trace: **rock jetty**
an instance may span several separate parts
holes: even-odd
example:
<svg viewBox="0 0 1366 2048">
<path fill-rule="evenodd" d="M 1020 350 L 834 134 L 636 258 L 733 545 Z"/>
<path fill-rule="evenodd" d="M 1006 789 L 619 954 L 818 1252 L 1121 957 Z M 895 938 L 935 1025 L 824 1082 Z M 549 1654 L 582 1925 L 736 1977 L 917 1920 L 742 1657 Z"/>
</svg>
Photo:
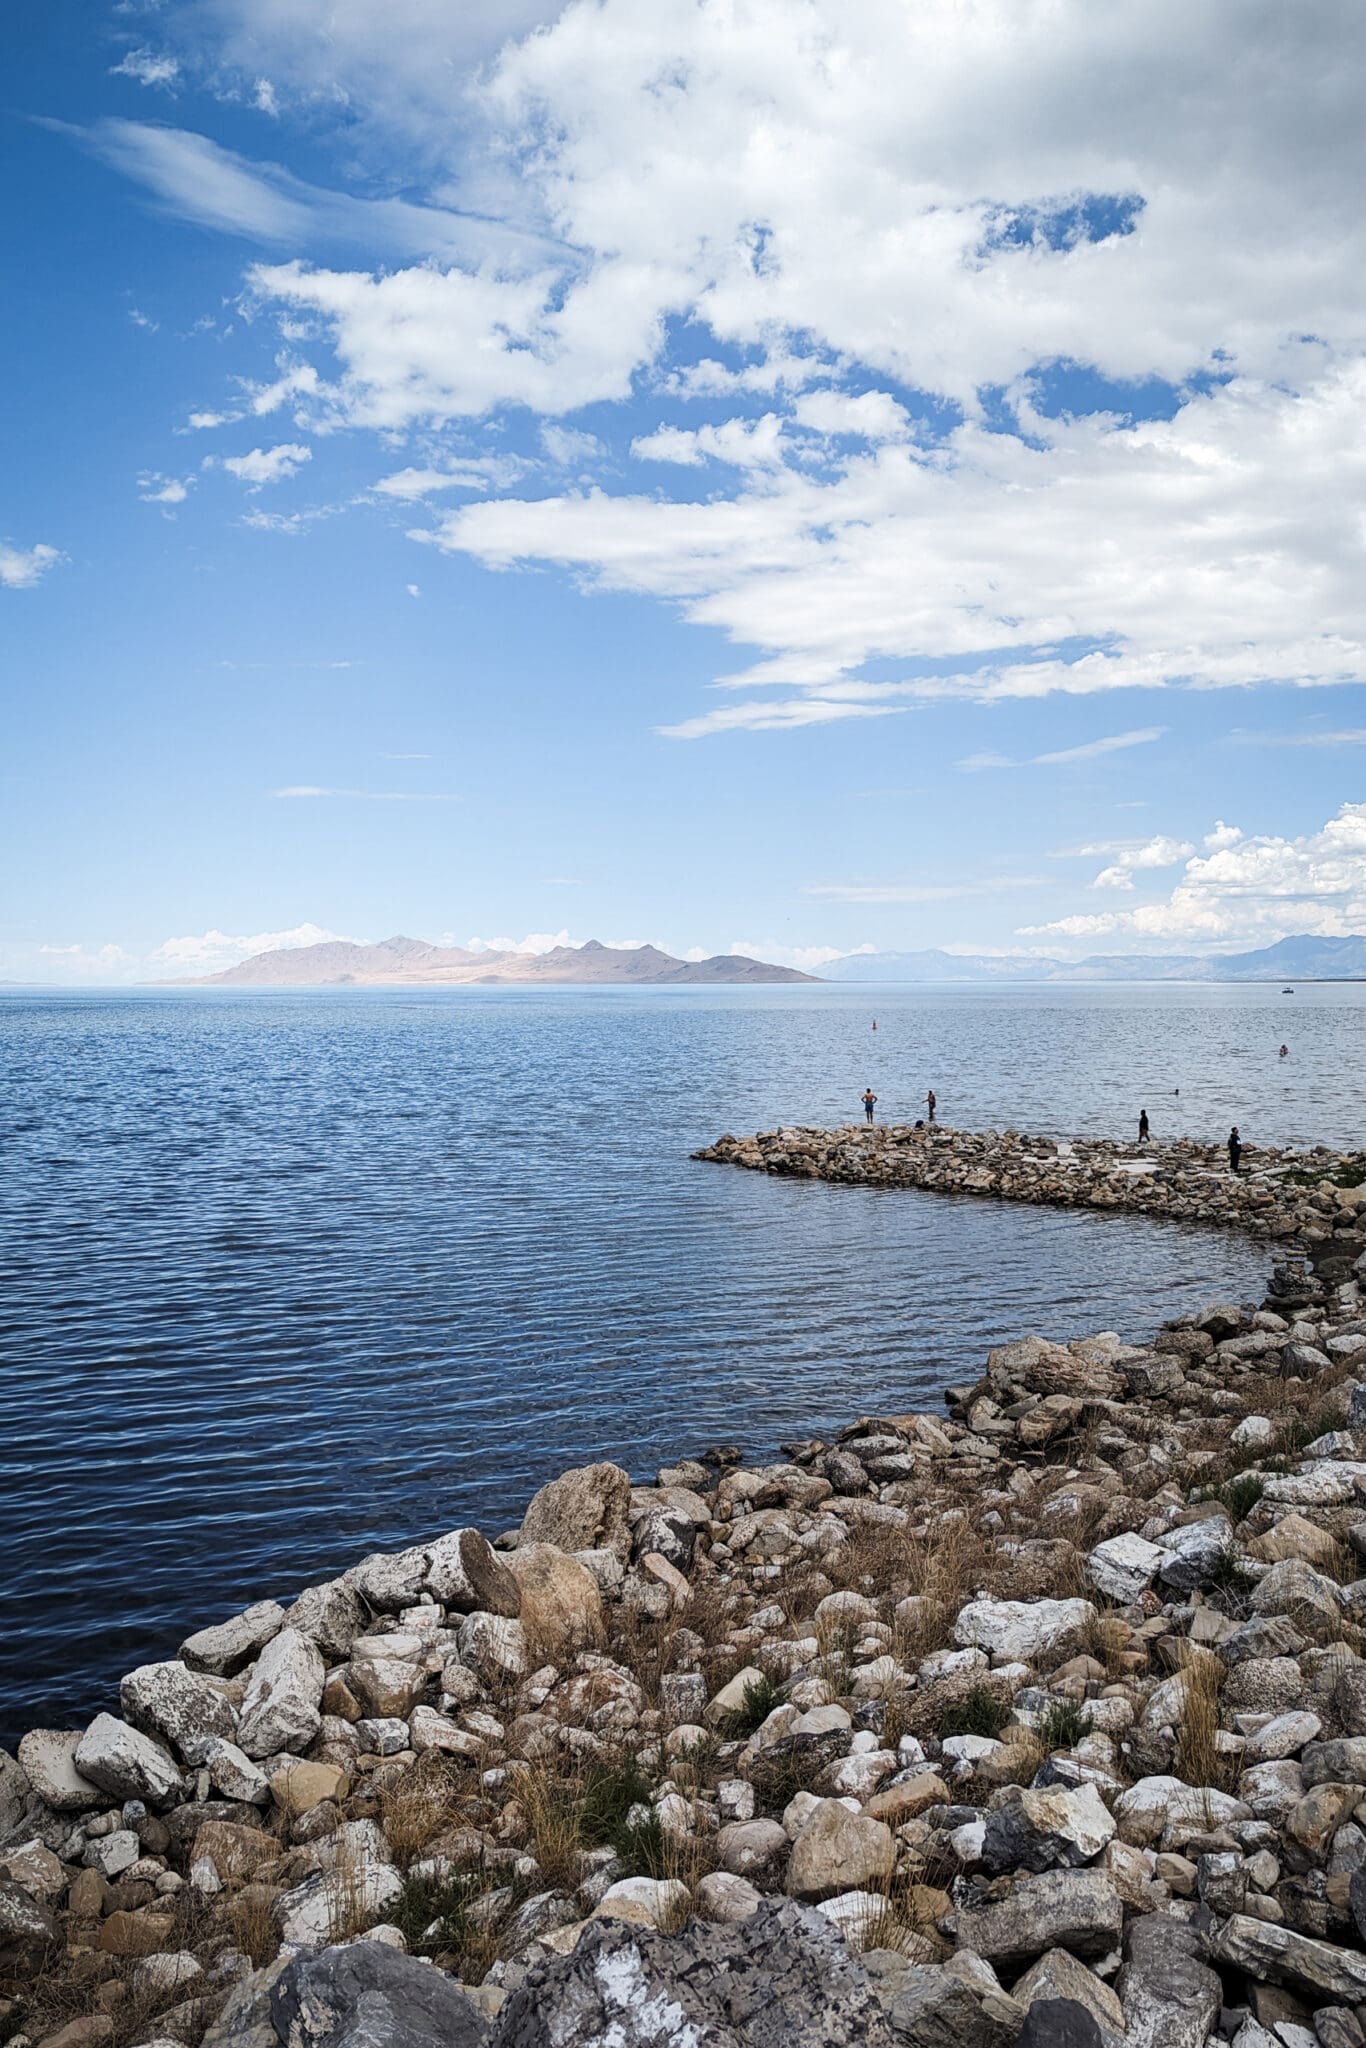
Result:
<svg viewBox="0 0 1366 2048">
<path fill-rule="evenodd" d="M 759 1466 L 721 1445 L 638 1484 L 612 1463 L 568 1471 L 534 1495 L 518 1528 L 494 1539 L 467 1528 L 360 1561 L 334 1580 L 210 1623 L 163 1660 L 136 1668 L 87 1727 L 33 1730 L 0 1763 L 0 2041 L 22 2048 L 856 2048 L 1363 2048 L 1366 1987 L 1366 1215 L 1313 1184 L 1295 1193 L 1302 1253 L 1279 1264 L 1262 1303 L 1214 1303 L 1131 1346 L 1109 1331 L 1061 1345 L 1036 1334 L 997 1348 L 939 1412 L 867 1416 Z"/>
<path fill-rule="evenodd" d="M 1366 1155 L 1322 1148 L 1299 1152 L 1245 1146 L 1238 1175 L 1230 1173 L 1225 1148 L 1183 1139 L 1145 1147 L 1097 1138 L 1056 1139 L 1007 1131 L 966 1132 L 939 1125 L 861 1126 L 830 1128 L 785 1127 L 741 1139 L 728 1134 L 692 1156 L 700 1160 L 734 1165 L 782 1176 L 879 1187 L 904 1187 L 1049 1205 L 1136 1211 L 1189 1222 L 1237 1228 L 1256 1235 L 1319 1241 L 1341 1207 L 1366 1207 Z"/>
</svg>

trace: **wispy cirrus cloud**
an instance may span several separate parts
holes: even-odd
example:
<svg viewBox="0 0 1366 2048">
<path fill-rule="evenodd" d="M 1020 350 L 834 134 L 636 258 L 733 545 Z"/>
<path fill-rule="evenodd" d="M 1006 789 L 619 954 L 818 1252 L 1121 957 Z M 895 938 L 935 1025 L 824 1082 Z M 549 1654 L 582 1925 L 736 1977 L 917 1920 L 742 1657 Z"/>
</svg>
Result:
<svg viewBox="0 0 1366 2048">
<path fill-rule="evenodd" d="M 1168 727 L 1153 726 L 1102 737 L 1059 750 L 1044 752 L 1021 759 L 997 753 L 983 752 L 966 757 L 955 764 L 961 771 L 970 772 L 1038 766 L 1065 765 L 1102 758 L 1110 754 L 1153 743 L 1165 736 Z"/>
<path fill-rule="evenodd" d="M 977 879 L 966 879 L 940 883 L 891 883 L 845 882 L 804 884 L 802 894 L 841 902 L 864 904 L 930 904 L 974 897 L 991 896 L 1003 891 L 1050 886 L 1049 878 L 1033 875 L 1006 875 Z"/>
<path fill-rule="evenodd" d="M 412 792 L 312 785 L 290 785 L 274 789 L 269 793 L 277 799 L 300 800 L 315 800 L 334 799 L 408 803 L 445 803 L 461 801 L 459 793 L 441 792 Z"/>
</svg>

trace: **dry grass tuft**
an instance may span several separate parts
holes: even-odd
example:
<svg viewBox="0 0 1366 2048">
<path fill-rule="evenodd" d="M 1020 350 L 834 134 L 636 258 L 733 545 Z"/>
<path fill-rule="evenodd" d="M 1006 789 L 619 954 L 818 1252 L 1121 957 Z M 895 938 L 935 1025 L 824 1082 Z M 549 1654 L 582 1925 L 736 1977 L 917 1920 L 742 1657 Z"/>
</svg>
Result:
<svg viewBox="0 0 1366 2048">
<path fill-rule="evenodd" d="M 1219 1731 L 1218 1697 L 1226 1673 L 1223 1665 L 1213 1658 L 1201 1659 L 1187 1669 L 1183 1711 L 1178 1740 L 1177 1773 L 1187 1784 L 1230 1791 L 1236 1774 L 1234 1760 L 1219 1752 L 1216 1739 Z"/>
<path fill-rule="evenodd" d="M 429 1750 L 403 1771 L 383 1782 L 379 1796 L 383 1824 L 398 1866 L 405 1870 L 459 1815 L 466 1772 L 454 1758 Z"/>
</svg>

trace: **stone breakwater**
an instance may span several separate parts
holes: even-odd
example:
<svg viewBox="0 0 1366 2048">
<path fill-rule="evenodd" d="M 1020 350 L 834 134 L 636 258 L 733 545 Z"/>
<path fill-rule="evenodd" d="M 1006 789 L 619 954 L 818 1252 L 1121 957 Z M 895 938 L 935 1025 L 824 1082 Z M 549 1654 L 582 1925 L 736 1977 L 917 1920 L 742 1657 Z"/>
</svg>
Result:
<svg viewBox="0 0 1366 2048">
<path fill-rule="evenodd" d="M 941 1126 L 850 1126 L 833 1129 L 787 1127 L 741 1139 L 728 1134 L 693 1157 L 791 1177 L 878 1187 L 902 1187 L 1059 1206 L 1117 1209 L 1245 1230 L 1251 1234 L 1318 1241 L 1340 1208 L 1366 1204 L 1366 1187 L 1345 1187 L 1341 1183 L 1366 1172 L 1366 1155 L 1318 1148 L 1301 1153 L 1246 1146 L 1238 1175 L 1230 1172 L 1225 1149 L 1182 1139 L 1145 1147 L 1099 1139 L 1057 1140 L 1010 1131 L 964 1132 Z"/>
<path fill-rule="evenodd" d="M 86 1728 L 32 1730 L 0 1764 L 0 2038 L 11 2048 L 675 2048 L 1362 2048 L 1366 1995 L 1366 1217 L 1324 1195 L 1262 1304 L 1214 1303 L 1131 1347 L 1110 1331 L 1061 1345 L 1033 1335 L 995 1349 L 942 1413 L 865 1416 L 760 1466 L 719 1445 L 638 1485 L 612 1463 L 571 1470 L 539 1491 L 512 1532 L 453 1531 L 203 1627 L 164 1660 L 137 1668 Z"/>
</svg>

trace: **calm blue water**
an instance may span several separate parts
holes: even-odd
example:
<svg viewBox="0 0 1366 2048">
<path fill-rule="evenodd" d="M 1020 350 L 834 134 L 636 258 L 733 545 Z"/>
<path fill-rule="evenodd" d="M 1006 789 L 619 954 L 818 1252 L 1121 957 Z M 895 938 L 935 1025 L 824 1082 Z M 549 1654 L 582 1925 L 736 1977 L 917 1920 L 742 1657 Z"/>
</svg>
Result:
<svg viewBox="0 0 1366 2048">
<path fill-rule="evenodd" d="M 1215 1295 L 1260 1296 L 1266 1260 L 1253 1246 L 1139 1220 L 796 1184 L 690 1162 L 688 1151 L 723 1131 L 851 1118 L 867 1082 L 888 1117 L 910 1116 L 933 1083 L 944 1122 L 1123 1132 L 1146 1105 L 1157 1136 L 1180 1127 L 1220 1136 L 1236 1117 L 1247 1139 L 1363 1141 L 1362 991 L 915 990 L 756 990 L 490 990 L 0 996 L 0 1740 L 36 1723 L 66 1725 L 106 1703 L 119 1673 L 254 1597 L 289 1593 L 381 1544 L 395 1546 L 473 1519 L 492 1533 L 516 1520 L 532 1488 L 570 1463 L 609 1456 L 644 1476 L 661 1460 L 733 1440 L 755 1454 L 871 1410 L 933 1403 L 944 1384 L 977 1373 L 989 1345 L 1034 1327 L 1061 1337 L 1110 1326 L 1140 1337 L 1162 1317 Z"/>
</svg>

